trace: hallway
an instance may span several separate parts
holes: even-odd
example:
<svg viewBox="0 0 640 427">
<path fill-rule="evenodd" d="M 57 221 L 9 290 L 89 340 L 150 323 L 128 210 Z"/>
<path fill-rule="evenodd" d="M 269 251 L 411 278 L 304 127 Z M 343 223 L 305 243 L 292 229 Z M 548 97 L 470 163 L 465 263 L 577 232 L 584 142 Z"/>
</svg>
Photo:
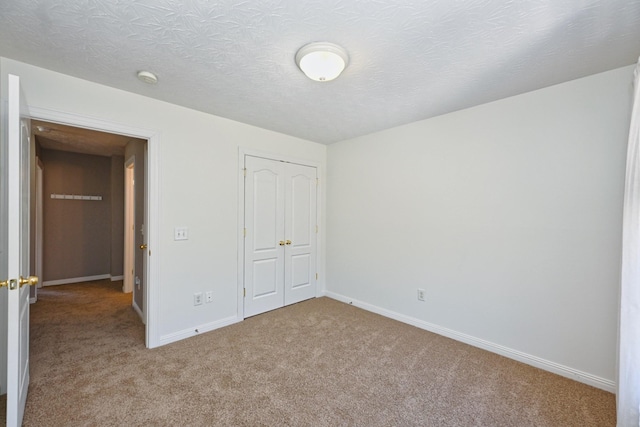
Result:
<svg viewBox="0 0 640 427">
<path fill-rule="evenodd" d="M 121 293 L 122 281 L 101 280 L 92 282 L 38 288 L 38 302 L 30 306 L 30 385 L 24 421 L 25 425 L 36 425 L 47 419 L 46 413 L 73 413 L 78 411 L 83 399 L 93 398 L 91 394 L 92 384 L 86 378 L 101 382 L 108 381 L 108 375 L 99 375 L 100 369 L 108 362 L 134 350 L 144 350 L 144 326 L 131 306 L 131 294 Z M 70 395 L 69 384 L 73 385 L 78 394 Z M 65 390 L 58 389 L 64 384 Z M 51 424 L 58 424 L 50 419 Z M 30 422 L 36 418 L 40 421 Z"/>
</svg>

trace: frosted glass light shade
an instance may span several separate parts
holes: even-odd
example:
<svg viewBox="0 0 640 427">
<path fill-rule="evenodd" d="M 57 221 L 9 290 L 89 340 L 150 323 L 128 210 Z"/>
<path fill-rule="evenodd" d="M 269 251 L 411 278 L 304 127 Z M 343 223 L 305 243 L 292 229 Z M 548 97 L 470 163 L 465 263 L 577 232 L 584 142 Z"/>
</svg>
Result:
<svg viewBox="0 0 640 427">
<path fill-rule="evenodd" d="M 305 75 L 313 80 L 323 82 L 332 80 L 338 77 L 346 67 L 349 59 L 346 51 L 341 47 L 331 43 L 319 42 L 306 45 L 299 49 L 296 55 L 296 62 Z"/>
</svg>

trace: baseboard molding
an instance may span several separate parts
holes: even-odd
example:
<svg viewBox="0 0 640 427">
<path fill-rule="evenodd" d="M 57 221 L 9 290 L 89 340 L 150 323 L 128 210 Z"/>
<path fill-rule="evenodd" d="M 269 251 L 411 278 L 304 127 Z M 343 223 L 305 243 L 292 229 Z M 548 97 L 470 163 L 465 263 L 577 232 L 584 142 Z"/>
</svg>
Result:
<svg viewBox="0 0 640 427">
<path fill-rule="evenodd" d="M 117 276 L 113 276 L 109 274 L 100 275 L 81 277 L 71 278 L 54 280 L 46 281 L 42 282 L 42 286 L 50 286 L 67 284 L 78 283 L 88 281 L 100 280 L 109 279 L 113 281 L 123 280 L 124 276 L 122 275 Z"/>
<path fill-rule="evenodd" d="M 68 284 L 84 282 L 91 281 L 108 279 L 112 278 L 110 274 L 103 274 L 101 275 L 90 276 L 82 277 L 70 278 L 54 280 L 46 281 L 43 282 L 43 286 L 50 286 Z"/>
<path fill-rule="evenodd" d="M 213 322 L 200 325 L 196 327 L 161 336 L 159 340 L 158 346 L 162 346 L 168 344 L 187 338 L 227 326 L 240 322 L 244 319 L 236 316 L 230 317 Z"/>
<path fill-rule="evenodd" d="M 132 306 L 134 310 L 139 316 L 142 321 L 143 324 L 147 324 L 146 323 L 143 312 L 137 304 L 135 300 L 132 302 Z"/>
<path fill-rule="evenodd" d="M 616 386 L 615 382 L 569 367 L 535 356 L 497 344 L 462 333 L 427 322 L 370 304 L 347 297 L 343 295 L 328 291 L 323 291 L 325 296 L 404 323 L 459 341 L 500 355 L 562 376 L 612 393 L 616 393 Z"/>
</svg>

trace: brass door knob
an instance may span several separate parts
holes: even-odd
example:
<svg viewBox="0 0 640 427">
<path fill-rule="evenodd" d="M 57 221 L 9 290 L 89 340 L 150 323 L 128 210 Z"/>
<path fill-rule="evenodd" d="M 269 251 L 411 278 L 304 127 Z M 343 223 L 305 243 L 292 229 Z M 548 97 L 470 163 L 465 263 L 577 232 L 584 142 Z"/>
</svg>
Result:
<svg viewBox="0 0 640 427">
<path fill-rule="evenodd" d="M 8 287 L 9 283 L 9 281 L 7 280 L 5 281 L 0 281 L 0 288 L 4 287 Z"/>
<path fill-rule="evenodd" d="M 148 249 L 147 248 L 147 244 L 142 244 L 138 247 L 142 250 Z"/>
<path fill-rule="evenodd" d="M 30 286 L 34 286 L 38 284 L 39 280 L 40 279 L 36 276 L 30 276 L 27 278 L 20 276 L 19 283 L 20 287 L 21 287 L 28 284 Z"/>
<path fill-rule="evenodd" d="M 286 240 L 286 245 L 291 245 L 292 244 L 291 240 Z"/>
<path fill-rule="evenodd" d="M 282 246 L 286 245 L 285 244 L 285 242 L 281 240 L 280 242 L 279 240 L 279 245 Z"/>
</svg>

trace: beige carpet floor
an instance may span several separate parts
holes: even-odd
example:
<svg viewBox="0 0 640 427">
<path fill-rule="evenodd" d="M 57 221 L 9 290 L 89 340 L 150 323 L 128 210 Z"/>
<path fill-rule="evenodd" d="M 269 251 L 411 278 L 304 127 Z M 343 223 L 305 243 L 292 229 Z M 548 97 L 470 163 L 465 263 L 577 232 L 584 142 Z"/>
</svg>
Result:
<svg viewBox="0 0 640 427">
<path fill-rule="evenodd" d="M 247 319 L 243 322 L 149 351 L 144 346 L 144 327 L 130 305 L 130 297 L 119 292 L 121 282 L 100 282 L 44 288 L 39 293 L 39 301 L 31 307 L 31 383 L 24 422 L 26 426 L 389 426 L 615 426 L 615 400 L 614 395 L 502 357 L 327 298 L 314 299 Z"/>
</svg>

